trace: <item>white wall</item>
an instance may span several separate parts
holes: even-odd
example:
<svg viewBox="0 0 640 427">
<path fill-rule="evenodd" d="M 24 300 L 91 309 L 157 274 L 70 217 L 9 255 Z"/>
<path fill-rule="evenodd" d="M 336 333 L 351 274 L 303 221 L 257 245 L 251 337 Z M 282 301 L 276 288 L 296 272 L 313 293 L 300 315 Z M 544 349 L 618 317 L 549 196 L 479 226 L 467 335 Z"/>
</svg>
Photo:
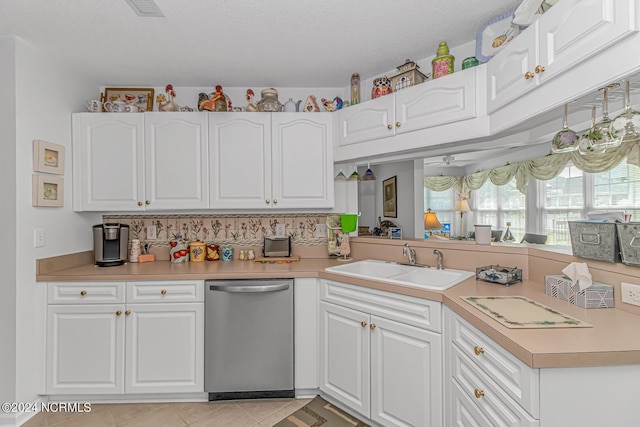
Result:
<svg viewBox="0 0 640 427">
<path fill-rule="evenodd" d="M 4 225 L 3 236 L 3 243 L 0 247 L 0 270 L 2 274 L 0 284 L 0 402 L 16 402 L 15 394 L 16 336 L 16 255 L 14 248 L 16 240 L 16 231 L 13 226 L 16 220 L 15 195 L 16 166 L 15 159 L 16 146 L 15 111 L 15 93 L 14 82 L 15 78 L 14 57 L 15 47 L 14 38 L 7 36 L 0 36 L 0 110 L 0 147 L 2 151 L 0 158 L 0 180 L 3 184 L 0 188 L 0 217 Z M 7 424 L 12 417 L 8 414 L 0 413 L 0 425 Z"/>
<path fill-rule="evenodd" d="M 92 235 L 89 226 L 100 222 L 100 214 L 80 214 L 73 212 L 71 192 L 72 177 L 71 134 L 71 113 L 81 111 L 84 100 L 94 98 L 99 87 L 98 83 L 80 74 L 70 67 L 59 63 L 44 52 L 37 50 L 21 39 L 15 39 L 16 45 L 15 63 L 16 113 L 15 162 L 17 170 L 15 177 L 15 207 L 17 215 L 14 239 L 10 239 L 4 244 L 15 251 L 16 300 L 16 390 L 15 401 L 29 402 L 35 400 L 44 389 L 46 293 L 45 284 L 35 282 L 35 259 L 83 251 L 92 250 Z M 65 186 L 64 207 L 60 208 L 31 207 L 32 183 L 33 139 L 49 141 L 66 147 L 64 182 Z M 42 248 L 33 248 L 34 227 L 45 227 L 46 246 Z"/>
<path fill-rule="evenodd" d="M 379 216 L 383 220 L 388 219 L 403 229 L 403 238 L 415 238 L 415 229 L 414 160 L 402 162 L 370 165 L 377 178 L 374 182 L 359 182 L 358 201 L 359 208 L 362 214 L 359 224 L 375 227 Z M 383 181 L 397 175 L 397 218 L 384 218 L 382 202 Z M 359 172 L 362 176 L 367 167 L 359 168 Z"/>
</svg>

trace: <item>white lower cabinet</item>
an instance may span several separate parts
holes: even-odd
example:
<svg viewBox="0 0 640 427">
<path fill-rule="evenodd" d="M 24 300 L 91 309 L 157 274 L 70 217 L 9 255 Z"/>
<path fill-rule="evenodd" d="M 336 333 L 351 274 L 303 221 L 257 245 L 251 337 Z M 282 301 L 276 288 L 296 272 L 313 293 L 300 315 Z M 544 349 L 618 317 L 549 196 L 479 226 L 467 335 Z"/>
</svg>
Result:
<svg viewBox="0 0 640 427">
<path fill-rule="evenodd" d="M 46 393 L 54 395 L 160 393 L 204 392 L 204 326 L 203 281 L 169 281 L 163 282 L 123 282 L 49 283 L 47 325 L 47 366 Z M 106 295 L 112 295 L 108 305 L 104 303 Z"/>
<path fill-rule="evenodd" d="M 294 282 L 294 370 L 294 386 L 297 397 L 308 397 L 317 395 L 318 382 L 318 278 L 296 278 Z"/>
<path fill-rule="evenodd" d="M 636 398 L 637 380 L 640 376 L 640 365 L 600 366 L 557 368 L 532 368 L 523 362 L 451 310 L 445 307 L 445 426 L 468 426 L 557 427 L 564 426 L 599 427 L 626 427 L 638 425 Z"/>
<path fill-rule="evenodd" d="M 320 320 L 320 388 L 322 392 L 365 417 L 385 426 L 439 427 L 442 423 L 442 349 L 440 328 L 440 303 L 324 280 L 321 285 Z M 431 323 L 431 318 L 437 330 L 426 330 L 423 325 Z"/>
</svg>

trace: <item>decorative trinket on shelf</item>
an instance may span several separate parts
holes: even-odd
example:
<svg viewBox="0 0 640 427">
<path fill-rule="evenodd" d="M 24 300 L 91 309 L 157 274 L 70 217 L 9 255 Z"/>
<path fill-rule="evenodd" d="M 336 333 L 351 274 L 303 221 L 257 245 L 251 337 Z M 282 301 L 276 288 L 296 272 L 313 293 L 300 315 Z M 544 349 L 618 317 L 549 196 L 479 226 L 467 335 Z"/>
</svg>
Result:
<svg viewBox="0 0 640 427">
<path fill-rule="evenodd" d="M 389 78 L 385 76 L 385 77 L 376 78 L 373 83 L 372 95 L 371 98 L 374 99 L 389 94 L 393 92 Z"/>
<path fill-rule="evenodd" d="M 301 100 L 295 101 L 294 102 L 292 98 L 288 98 L 290 99 L 283 105 L 283 111 L 286 112 L 298 112 L 299 110 L 300 105 L 302 101 Z"/>
<path fill-rule="evenodd" d="M 419 66 L 408 58 L 403 65 L 396 67 L 399 73 L 391 77 L 391 86 L 394 92 L 422 83 L 428 79 L 428 76 L 419 71 Z"/>
<path fill-rule="evenodd" d="M 454 72 L 454 56 L 449 53 L 449 49 L 446 42 L 441 42 L 437 50 L 437 55 L 432 61 L 432 78 L 434 79 Z"/>
<path fill-rule="evenodd" d="M 320 99 L 326 111 L 331 112 L 341 109 L 343 105 L 343 101 L 340 97 L 336 97 L 332 100 L 328 100 L 324 98 Z"/>
<path fill-rule="evenodd" d="M 167 95 L 161 94 L 157 95 L 156 101 L 158 104 L 158 110 L 161 111 L 170 112 L 175 111 L 179 111 L 180 107 L 172 100 L 176 95 L 171 84 L 168 84 L 165 89 Z"/>
<path fill-rule="evenodd" d="M 351 77 L 350 86 L 350 92 L 351 98 L 350 105 L 355 105 L 359 103 L 360 101 L 360 77 L 358 73 L 354 73 Z"/>
<path fill-rule="evenodd" d="M 257 104 L 258 111 L 265 112 L 282 112 L 283 106 L 278 100 L 278 91 L 274 88 L 269 88 L 261 91 L 262 98 Z"/>
<path fill-rule="evenodd" d="M 462 70 L 463 70 L 474 67 L 479 65 L 479 63 L 478 59 L 474 56 L 475 57 L 469 57 L 464 59 L 461 66 Z"/>
<path fill-rule="evenodd" d="M 205 93 L 200 93 L 198 107 L 199 111 L 205 110 L 217 112 L 221 112 L 230 111 L 232 107 L 231 102 L 222 90 L 222 86 L 216 85 L 214 94 L 213 92 L 210 97 Z"/>
<path fill-rule="evenodd" d="M 307 99 L 306 100 L 303 110 L 303 112 L 318 112 L 321 110 L 320 109 L 317 103 L 316 98 L 314 95 L 309 95 Z"/>
<path fill-rule="evenodd" d="M 256 105 L 253 101 L 253 97 L 256 95 L 252 89 L 247 89 L 246 94 L 246 99 L 248 100 L 248 104 L 245 110 L 245 111 L 250 112 L 257 112 L 258 110 Z"/>
</svg>

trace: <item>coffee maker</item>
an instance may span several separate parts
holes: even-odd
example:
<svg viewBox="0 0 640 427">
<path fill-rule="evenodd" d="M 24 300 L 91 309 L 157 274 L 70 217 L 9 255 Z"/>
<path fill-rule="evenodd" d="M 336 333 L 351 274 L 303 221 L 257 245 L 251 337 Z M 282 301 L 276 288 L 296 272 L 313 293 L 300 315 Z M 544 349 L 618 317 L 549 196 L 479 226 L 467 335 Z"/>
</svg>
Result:
<svg viewBox="0 0 640 427">
<path fill-rule="evenodd" d="M 127 259 L 127 255 L 129 232 L 129 226 L 117 223 L 106 223 L 93 226 L 94 250 L 94 254 L 95 264 L 99 266 L 115 266 L 124 264 Z"/>
</svg>

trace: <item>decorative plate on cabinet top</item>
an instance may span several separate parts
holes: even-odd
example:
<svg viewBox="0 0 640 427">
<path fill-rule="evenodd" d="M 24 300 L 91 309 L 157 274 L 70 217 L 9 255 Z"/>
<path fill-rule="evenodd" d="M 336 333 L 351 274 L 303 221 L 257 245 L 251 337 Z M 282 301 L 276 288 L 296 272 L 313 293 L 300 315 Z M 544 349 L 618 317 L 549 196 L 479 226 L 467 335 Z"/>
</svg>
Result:
<svg viewBox="0 0 640 427">
<path fill-rule="evenodd" d="M 519 26 L 512 23 L 515 10 L 494 18 L 489 21 L 482 27 L 478 33 L 476 43 L 476 58 L 482 62 L 487 62 L 499 51 L 516 37 L 519 33 Z"/>
</svg>

